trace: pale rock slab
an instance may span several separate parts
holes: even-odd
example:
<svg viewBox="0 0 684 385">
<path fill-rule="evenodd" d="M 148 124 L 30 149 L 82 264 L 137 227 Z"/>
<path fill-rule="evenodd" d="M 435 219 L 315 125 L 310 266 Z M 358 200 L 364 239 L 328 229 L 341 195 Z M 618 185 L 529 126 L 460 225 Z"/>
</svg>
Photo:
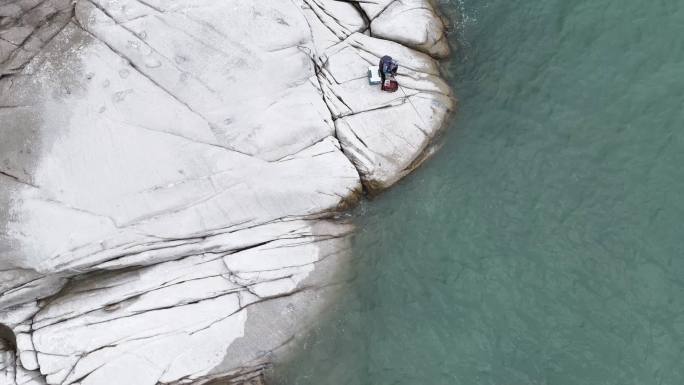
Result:
<svg viewBox="0 0 684 385">
<path fill-rule="evenodd" d="M 357 167 L 367 190 L 373 193 L 385 189 L 414 169 L 429 153 L 428 147 L 441 128 L 448 115 L 453 108 L 453 101 L 449 87 L 439 76 L 438 63 L 427 55 L 419 53 L 396 43 L 378 39 L 357 33 L 340 43 L 327 49 L 319 59 L 322 63 L 319 78 L 324 95 L 333 115 L 336 119 L 336 134 L 345 153 Z M 385 53 L 399 61 L 401 68 L 398 78 L 401 87 L 394 93 L 383 92 L 376 86 L 369 85 L 366 70 L 369 64 L 376 64 Z"/>
<path fill-rule="evenodd" d="M 69 285 L 57 300 L 47 305 L 34 319 L 33 342 L 41 371 L 46 377 L 48 383 L 119 384 L 123 379 L 140 385 L 196 380 L 208 375 L 211 369 L 219 371 L 225 353 L 234 342 L 246 338 L 246 327 L 257 326 L 262 318 L 271 318 L 262 311 L 259 303 L 297 293 L 318 264 L 335 256 L 321 254 L 321 250 L 338 250 L 341 239 L 350 229 L 331 224 L 302 221 L 294 221 L 282 228 L 291 236 L 240 252 L 224 255 L 204 254 L 121 273 L 115 272 L 96 275 Z M 285 328 L 276 328 L 277 334 L 272 334 L 262 346 L 278 346 L 292 337 Z M 243 349 L 240 356 L 244 362 L 257 361 L 263 354 L 259 350 Z M 299 306 L 298 299 L 290 298 L 291 307 Z M 128 367 L 125 379 L 118 373 Z M 322 284 L 314 278 L 309 284 Z"/>
<path fill-rule="evenodd" d="M 258 379 L 263 368 L 292 349 L 292 342 L 334 296 L 347 260 L 351 227 L 331 218 L 357 200 L 362 182 L 371 193 L 387 187 L 420 163 L 452 106 L 451 90 L 439 77 L 437 29 L 422 37 L 413 28 L 404 43 L 428 54 L 376 37 L 396 31 L 383 14 L 389 11 L 431 27 L 412 2 L 385 2 L 369 19 L 349 2 L 330 0 L 267 0 L 256 2 L 218 2 L 211 0 L 48 0 L 20 0 L 0 6 L 0 146 L 0 323 L 12 336 L 14 346 L 0 348 L 0 385 L 201 384 L 217 379 L 235 385 Z M 388 94 L 368 85 L 365 71 L 387 53 L 401 61 L 400 93 Z"/>
<path fill-rule="evenodd" d="M 305 49 L 310 43 L 310 29 L 299 11 L 278 1 L 251 8 L 216 7 L 213 2 L 190 2 L 165 9 L 163 3 L 117 9 L 123 2 L 98 3 L 81 2 L 76 5 L 78 23 L 65 24 L 20 73 L 0 79 L 1 121 L 2 170 L 0 192 L 3 203 L 0 255 L 2 282 L 0 322 L 15 330 L 19 360 L 2 360 L 15 373 L 38 369 L 37 383 L 57 384 L 150 383 L 196 382 L 208 378 L 249 376 L 271 360 L 265 353 L 289 341 L 324 298 L 318 288 L 328 283 L 341 260 L 331 255 L 343 249 L 348 226 L 295 217 L 330 215 L 353 200 L 360 190 L 358 172 L 340 150 L 331 115 L 320 95 L 312 61 Z M 221 66 L 207 50 L 235 52 L 223 34 L 241 42 L 253 18 L 266 17 L 263 25 L 281 25 L 296 32 L 266 30 Z M 267 132 L 269 149 L 259 148 L 259 130 L 242 121 L 231 138 L 217 128 L 212 114 L 224 112 L 257 119 Z M 244 25 L 198 39 L 226 18 L 244 19 Z M 277 66 L 285 70 L 268 91 L 251 89 L 242 81 L 265 83 Z M 221 84 L 223 72 L 239 68 L 244 59 L 243 73 Z M 174 46 L 183 47 L 185 56 L 209 65 L 189 64 L 173 52 Z M 203 76 L 221 91 L 214 93 L 201 82 Z M 164 30 L 174 44 L 156 38 Z M 266 326 L 275 326 L 275 335 L 264 332 Z M 185 74 L 192 95 L 182 83 Z M 159 13 L 171 13 L 167 21 Z"/>
<path fill-rule="evenodd" d="M 395 107 L 377 109 L 344 117 L 336 121 L 338 136 L 347 154 L 359 170 L 366 187 L 372 192 L 384 190 L 416 168 L 430 154 L 429 149 L 430 142 L 437 134 L 451 107 L 451 99 L 445 96 L 418 93 L 408 97 Z"/>
<path fill-rule="evenodd" d="M 257 7 L 248 2 L 236 2 L 230 6 L 214 1 L 162 1 L 145 11 L 128 11 L 130 6 L 140 7 L 136 0 L 80 1 L 76 4 L 76 18 L 83 27 L 129 61 L 139 71 L 206 120 L 219 144 L 240 152 L 269 160 L 275 160 L 309 146 L 332 133 L 332 126 L 325 105 L 318 96 L 312 63 L 307 53 L 309 36 L 307 25 L 299 12 L 290 2 L 268 1 Z"/>
<path fill-rule="evenodd" d="M 334 138 L 324 137 L 289 160 L 270 162 L 227 149 L 211 141 L 215 138 L 205 121 L 114 54 L 103 44 L 72 24 L 44 50 L 44 61 L 32 77 L 14 78 L 12 86 L 23 91 L 5 94 L 8 103 L 28 106 L 17 110 L 6 129 L 13 129 L 12 125 L 31 124 L 41 141 L 56 140 L 37 146 L 45 149 L 30 178 L 31 182 L 18 188 L 7 233 L 12 236 L 11 249 L 2 254 L 3 261 L 13 260 L 14 265 L 49 273 L 72 269 L 82 270 L 127 255 L 187 244 L 205 236 L 269 222 L 283 217 L 314 214 L 335 209 L 346 196 L 353 195 L 358 188 L 358 173 L 341 152 Z M 61 56 L 59 65 L 51 60 L 58 51 Z M 30 116 L 39 116 L 41 121 L 29 120 Z M 55 99 L 53 89 L 62 91 Z"/>
<path fill-rule="evenodd" d="M 436 12 L 430 0 L 394 0 L 387 3 L 380 13 L 372 18 L 371 28 L 373 36 L 388 40 L 394 41 L 428 54 L 436 58 L 445 58 L 449 56 L 450 50 L 447 39 L 445 26 L 441 18 L 435 16 Z M 363 4 L 364 9 L 378 10 L 380 4 L 373 6 Z"/>
</svg>

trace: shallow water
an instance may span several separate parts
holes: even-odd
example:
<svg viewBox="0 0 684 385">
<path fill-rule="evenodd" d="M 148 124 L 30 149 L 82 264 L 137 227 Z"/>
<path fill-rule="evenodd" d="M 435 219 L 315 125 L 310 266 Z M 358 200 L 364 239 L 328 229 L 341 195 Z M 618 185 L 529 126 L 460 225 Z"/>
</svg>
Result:
<svg viewBox="0 0 684 385">
<path fill-rule="evenodd" d="M 360 230 L 355 239 L 350 287 L 306 340 L 292 363 L 276 369 L 279 385 L 409 385 L 422 384 L 507 385 L 684 384 L 684 64 L 684 3 L 680 0 L 441 0 L 443 10 L 455 26 L 450 38 L 462 47 L 444 68 L 462 103 L 445 137 L 443 149 L 433 159 L 391 191 L 362 206 L 356 214 Z"/>
</svg>

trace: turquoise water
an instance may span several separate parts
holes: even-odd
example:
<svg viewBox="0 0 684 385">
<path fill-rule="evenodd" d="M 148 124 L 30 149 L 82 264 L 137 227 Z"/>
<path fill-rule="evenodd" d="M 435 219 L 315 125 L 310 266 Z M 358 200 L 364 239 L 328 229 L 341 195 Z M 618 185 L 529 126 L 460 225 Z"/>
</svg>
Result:
<svg viewBox="0 0 684 385">
<path fill-rule="evenodd" d="M 354 241 L 354 259 L 348 289 L 305 342 L 293 362 L 276 369 L 278 385 L 414 385 L 419 384 L 510 385 L 541 384 L 558 385 L 684 385 L 684 3 L 680 0 L 465 0 L 461 2 L 441 0 L 443 10 L 455 25 L 450 38 L 462 48 L 444 68 L 462 103 L 446 135 L 442 152 L 395 188 L 363 206 L 355 213 L 360 230 Z"/>
</svg>

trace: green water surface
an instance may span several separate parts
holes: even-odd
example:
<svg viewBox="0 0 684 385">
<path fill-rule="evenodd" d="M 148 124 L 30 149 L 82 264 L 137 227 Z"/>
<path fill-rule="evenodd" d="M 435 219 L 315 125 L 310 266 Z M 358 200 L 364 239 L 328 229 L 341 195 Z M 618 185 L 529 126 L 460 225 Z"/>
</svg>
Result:
<svg viewBox="0 0 684 385">
<path fill-rule="evenodd" d="M 451 123 L 440 153 L 392 190 L 363 205 L 355 214 L 360 230 L 355 239 L 351 279 L 338 304 L 325 315 L 291 363 L 276 369 L 278 385 L 537 385 L 684 385 L 684 0 L 441 0 L 442 9 L 452 24 L 451 41 L 461 46 L 444 69 L 460 100 L 460 110 Z"/>
</svg>

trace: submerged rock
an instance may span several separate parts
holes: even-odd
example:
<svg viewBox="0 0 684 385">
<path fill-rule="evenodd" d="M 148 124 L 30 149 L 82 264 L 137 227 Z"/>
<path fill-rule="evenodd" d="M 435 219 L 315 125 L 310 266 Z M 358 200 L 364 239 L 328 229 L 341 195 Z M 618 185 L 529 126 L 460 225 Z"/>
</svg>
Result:
<svg viewBox="0 0 684 385">
<path fill-rule="evenodd" d="M 286 350 L 334 293 L 346 257 L 351 226 L 334 217 L 357 199 L 364 185 L 368 192 L 384 189 L 416 167 L 453 105 L 450 90 L 440 78 L 436 60 L 442 50 L 432 37 L 415 46 L 427 55 L 395 42 L 366 35 L 378 25 L 379 37 L 392 31 L 382 15 L 408 5 L 398 0 L 371 15 L 362 12 L 368 7 L 332 0 L 266 0 L 248 3 L 207 0 L 76 0 L 19 0 L 0 6 L 0 265 L 0 330 L 10 331 L 0 336 L 0 384 L 200 384 L 219 380 L 230 383 L 259 383 L 261 370 Z M 367 84 L 366 71 L 386 53 L 400 60 L 400 91 L 391 95 Z"/>
</svg>

